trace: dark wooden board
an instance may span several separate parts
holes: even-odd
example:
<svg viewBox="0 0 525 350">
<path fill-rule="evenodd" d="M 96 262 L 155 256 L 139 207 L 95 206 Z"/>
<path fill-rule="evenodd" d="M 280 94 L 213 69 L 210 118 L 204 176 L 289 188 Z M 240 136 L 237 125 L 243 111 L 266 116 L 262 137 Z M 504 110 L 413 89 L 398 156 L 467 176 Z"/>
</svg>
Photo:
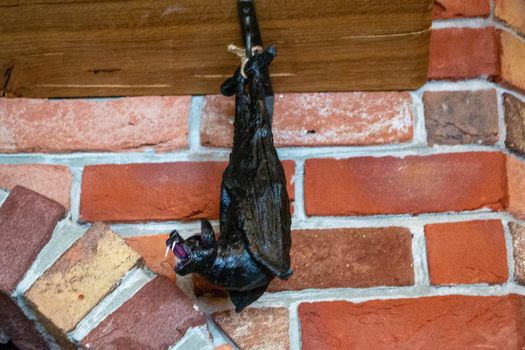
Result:
<svg viewBox="0 0 525 350">
<path fill-rule="evenodd" d="M 239 60 L 225 49 L 229 43 L 241 44 L 235 0 L 206 1 L 202 0 L 127 0 L 3 0 L 0 4 L 0 75 L 4 96 L 52 97 L 199 94 L 217 94 L 220 83 L 233 72 Z M 329 0 L 323 1 L 289 0 L 256 0 L 256 8 L 264 43 L 277 45 L 278 56 L 271 69 L 275 92 L 375 90 L 392 90 L 415 89 L 427 79 L 432 0 Z"/>
</svg>

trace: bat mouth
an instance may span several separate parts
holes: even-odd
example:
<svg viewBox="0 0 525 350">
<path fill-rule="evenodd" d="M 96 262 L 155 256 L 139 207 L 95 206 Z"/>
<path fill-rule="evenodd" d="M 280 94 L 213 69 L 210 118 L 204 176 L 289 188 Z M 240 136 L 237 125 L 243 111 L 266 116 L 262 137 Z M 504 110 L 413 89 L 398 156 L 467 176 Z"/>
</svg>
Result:
<svg viewBox="0 0 525 350">
<path fill-rule="evenodd" d="M 184 267 L 191 261 L 192 255 L 190 247 L 189 247 L 175 230 L 170 235 L 170 236 L 166 243 L 167 246 L 166 255 L 170 249 L 177 258 L 176 271 Z"/>
<path fill-rule="evenodd" d="M 191 258 L 191 252 L 189 248 L 186 244 L 182 243 L 176 243 L 172 245 L 171 249 L 175 256 L 176 256 L 177 260 L 176 268 L 179 269 L 184 267 L 185 266 L 190 262 Z"/>
</svg>

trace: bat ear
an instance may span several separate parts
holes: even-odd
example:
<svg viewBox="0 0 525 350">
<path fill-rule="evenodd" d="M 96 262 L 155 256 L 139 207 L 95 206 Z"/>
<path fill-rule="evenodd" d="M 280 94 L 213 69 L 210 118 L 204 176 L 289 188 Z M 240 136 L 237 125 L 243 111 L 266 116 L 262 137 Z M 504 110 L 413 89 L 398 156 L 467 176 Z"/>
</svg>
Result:
<svg viewBox="0 0 525 350">
<path fill-rule="evenodd" d="M 209 221 L 205 219 L 204 219 L 202 220 L 201 221 L 201 242 L 204 248 L 210 248 L 214 246 L 215 240 L 215 236 L 213 228 Z"/>
</svg>

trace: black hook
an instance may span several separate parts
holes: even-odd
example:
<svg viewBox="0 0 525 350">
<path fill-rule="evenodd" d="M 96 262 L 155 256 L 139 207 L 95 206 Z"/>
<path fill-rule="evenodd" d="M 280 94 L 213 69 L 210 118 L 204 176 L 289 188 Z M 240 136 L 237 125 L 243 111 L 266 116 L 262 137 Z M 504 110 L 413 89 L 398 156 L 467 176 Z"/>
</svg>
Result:
<svg viewBox="0 0 525 350">
<path fill-rule="evenodd" d="M 252 0 L 238 0 L 238 12 L 244 45 L 247 53 L 247 57 L 252 57 L 253 53 L 253 47 L 260 46 L 262 47 L 262 41 L 257 20 L 256 15 L 254 3 Z"/>
<path fill-rule="evenodd" d="M 258 46 L 262 48 L 263 45 L 255 10 L 255 5 L 253 0 L 238 0 L 238 13 L 242 35 L 247 57 L 251 58 L 254 53 L 253 48 Z M 273 91 L 269 72 L 266 67 L 262 72 L 262 81 L 264 89 L 264 98 L 267 109 L 272 116 L 273 112 Z"/>
</svg>

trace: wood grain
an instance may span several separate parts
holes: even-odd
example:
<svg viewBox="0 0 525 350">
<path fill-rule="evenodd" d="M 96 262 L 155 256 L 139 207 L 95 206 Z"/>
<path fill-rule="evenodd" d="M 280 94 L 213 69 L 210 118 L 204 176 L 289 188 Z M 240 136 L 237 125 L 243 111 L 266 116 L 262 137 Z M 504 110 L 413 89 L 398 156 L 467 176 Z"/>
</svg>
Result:
<svg viewBox="0 0 525 350">
<path fill-rule="evenodd" d="M 51 97 L 194 94 L 218 93 L 219 84 L 234 72 L 238 60 L 225 50 L 229 43 L 241 44 L 235 0 L 200 1 L 196 0 L 127 0 L 4 0 L 0 5 L 0 81 L 4 96 Z M 276 92 L 305 91 L 393 90 L 418 88 L 426 79 L 431 19 L 431 0 L 327 0 L 322 2 L 299 0 L 256 0 L 257 14 L 265 44 L 276 44 L 279 55 L 270 69 Z"/>
</svg>

